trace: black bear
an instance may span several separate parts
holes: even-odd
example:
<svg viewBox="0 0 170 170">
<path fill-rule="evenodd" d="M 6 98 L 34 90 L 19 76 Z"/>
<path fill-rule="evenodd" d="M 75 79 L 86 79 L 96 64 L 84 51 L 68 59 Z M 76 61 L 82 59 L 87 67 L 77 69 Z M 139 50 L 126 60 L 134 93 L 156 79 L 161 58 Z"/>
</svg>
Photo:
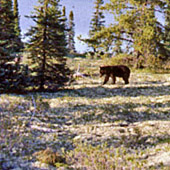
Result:
<svg viewBox="0 0 170 170">
<path fill-rule="evenodd" d="M 113 83 L 114 85 L 116 81 L 116 77 L 122 77 L 126 85 L 127 84 L 129 83 L 130 71 L 130 70 L 127 66 L 123 65 L 116 65 L 114 66 L 101 66 L 100 69 L 100 74 L 101 78 L 104 74 L 106 75 L 103 84 L 106 84 L 108 81 L 110 76 L 112 77 Z"/>
</svg>

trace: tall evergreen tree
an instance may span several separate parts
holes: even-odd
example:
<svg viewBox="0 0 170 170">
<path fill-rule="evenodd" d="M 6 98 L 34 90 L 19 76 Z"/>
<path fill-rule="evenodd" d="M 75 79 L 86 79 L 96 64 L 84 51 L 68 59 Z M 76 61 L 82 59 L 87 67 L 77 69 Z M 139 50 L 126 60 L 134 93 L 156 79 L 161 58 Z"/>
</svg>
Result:
<svg viewBox="0 0 170 170">
<path fill-rule="evenodd" d="M 63 25 L 65 29 L 64 32 L 66 38 L 67 46 L 68 44 L 68 26 L 66 12 L 66 8 L 67 7 L 63 6 L 62 11 L 62 15 Z M 69 53 L 69 48 L 68 51 Z"/>
<path fill-rule="evenodd" d="M 95 11 L 93 15 L 92 19 L 90 23 L 90 29 L 89 33 L 90 37 L 94 35 L 96 32 L 100 31 L 102 27 L 103 27 L 105 22 L 104 18 L 105 18 L 103 14 L 103 10 L 102 12 L 101 7 L 104 3 L 104 1 L 102 0 L 97 0 L 94 2 L 95 6 L 94 7 Z"/>
<path fill-rule="evenodd" d="M 27 34 L 30 38 L 28 43 L 27 50 L 31 53 L 30 58 L 32 62 L 31 66 L 35 85 L 37 85 L 41 91 L 46 88 L 50 87 L 57 88 L 63 85 L 69 80 L 68 76 L 70 71 L 66 67 L 66 63 L 64 57 L 62 57 L 66 55 L 67 51 L 66 47 L 65 26 L 62 13 L 60 10 L 59 0 L 39 0 L 39 6 L 35 7 L 35 11 L 33 16 L 29 16 L 35 21 L 36 25 L 31 28 Z"/>
<path fill-rule="evenodd" d="M 14 26 L 14 16 L 12 8 L 12 1 L 10 0 L 1 0 L 0 3 L 0 90 L 4 91 L 8 91 L 14 89 L 20 89 L 23 84 L 23 78 L 22 69 L 17 65 L 15 63 L 16 54 L 18 51 L 20 44 L 17 37 L 16 36 Z"/>
<path fill-rule="evenodd" d="M 5 63 L 14 59 L 14 56 L 11 55 L 14 54 L 16 52 L 17 42 L 15 38 L 14 24 L 13 19 L 14 21 L 14 17 L 12 9 L 12 0 L 7 0 L 9 1 L 3 0 L 1 0 L 0 3 L 0 38 L 0 63 Z"/>
<path fill-rule="evenodd" d="M 74 20 L 74 16 L 73 11 L 70 11 L 69 18 L 69 24 L 68 39 L 68 44 L 69 52 L 71 53 L 75 53 L 76 52 L 75 47 L 75 43 L 74 39 L 75 35 L 74 26 L 75 28 Z"/>
<path fill-rule="evenodd" d="M 80 35 L 79 39 L 86 43 L 87 43 L 88 47 L 92 48 L 93 50 L 93 52 L 97 52 L 101 47 L 100 44 L 101 46 L 101 40 L 100 38 L 96 38 L 93 36 L 97 33 L 96 32 L 102 31 L 101 30 L 104 26 L 105 21 L 104 18 L 105 18 L 103 14 L 103 12 L 101 8 L 101 7 L 104 3 L 104 1 L 102 0 L 95 0 L 94 5 L 94 12 L 90 23 L 89 38 L 83 39 Z"/>
<path fill-rule="evenodd" d="M 16 35 L 15 24 L 15 18 L 12 7 L 12 0 L 7 0 L 9 1 L 3 0 L 1 0 L 0 18 L 1 24 L 0 24 L 1 29 L 0 34 L 0 46 L 1 50 L 0 51 L 1 55 L 7 56 L 5 58 L 5 60 L 11 60 L 9 59 L 10 57 L 12 61 L 13 59 L 15 54 L 20 51 L 20 50 L 23 46 L 21 42 L 21 41 L 20 37 Z M 13 56 L 10 55 L 12 54 Z"/>
<path fill-rule="evenodd" d="M 18 45 L 17 52 L 21 52 L 23 48 L 23 44 L 21 39 L 21 35 L 20 20 L 18 8 L 18 0 L 14 0 L 13 7 L 14 21 L 14 29 L 17 41 L 18 41 Z"/>
<path fill-rule="evenodd" d="M 20 37 L 21 35 L 21 31 L 19 23 L 19 17 L 18 4 L 18 0 L 14 0 L 13 11 L 14 11 L 14 15 L 15 19 L 14 18 L 15 26 L 15 31 L 17 36 Z"/>
</svg>

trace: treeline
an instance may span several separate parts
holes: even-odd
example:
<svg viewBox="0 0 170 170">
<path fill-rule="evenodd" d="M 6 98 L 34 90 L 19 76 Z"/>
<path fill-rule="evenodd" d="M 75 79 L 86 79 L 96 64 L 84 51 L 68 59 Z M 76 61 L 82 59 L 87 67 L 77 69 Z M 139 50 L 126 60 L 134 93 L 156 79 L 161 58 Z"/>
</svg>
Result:
<svg viewBox="0 0 170 170">
<path fill-rule="evenodd" d="M 127 0 L 123 0 L 119 1 L 115 0 L 111 0 L 107 3 L 104 3 L 104 0 L 94 0 L 94 12 L 91 20 L 89 32 L 89 38 L 84 38 L 80 35 L 79 39 L 86 43 L 91 50 L 92 54 L 97 54 L 98 57 L 102 50 L 103 54 L 108 52 L 114 56 L 124 56 L 123 60 L 127 61 L 127 59 L 134 64 L 136 64 L 137 69 L 143 66 L 149 67 L 152 66 L 157 65 L 163 61 L 165 62 L 170 59 L 170 0 Z M 105 19 L 104 12 L 108 12 L 114 17 L 109 26 L 105 26 Z"/>
<path fill-rule="evenodd" d="M 69 81 L 71 76 L 71 70 L 67 67 L 66 62 L 65 56 L 69 53 L 75 52 L 74 41 L 74 18 L 73 13 L 71 10 L 69 20 L 69 25 L 67 22 L 66 13 L 66 9 L 60 5 L 60 0 L 39 0 L 39 5 L 35 7 L 33 12 L 31 16 L 26 16 L 35 22 L 35 26 L 32 26 L 26 34 L 28 40 L 24 45 L 21 39 L 21 32 L 19 20 L 18 4 L 18 0 L 0 0 L 0 92 L 24 92 L 27 90 L 40 91 L 49 90 L 56 90 L 60 87 L 64 85 Z M 25 51 L 29 53 L 29 64 L 21 64 L 22 54 Z"/>
</svg>

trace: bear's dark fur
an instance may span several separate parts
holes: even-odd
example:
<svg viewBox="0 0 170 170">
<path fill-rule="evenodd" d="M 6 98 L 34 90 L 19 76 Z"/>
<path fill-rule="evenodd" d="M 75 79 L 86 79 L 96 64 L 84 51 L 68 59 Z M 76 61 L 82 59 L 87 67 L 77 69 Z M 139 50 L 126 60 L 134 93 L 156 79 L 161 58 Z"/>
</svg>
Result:
<svg viewBox="0 0 170 170">
<path fill-rule="evenodd" d="M 127 66 L 123 65 L 116 65 L 114 66 L 101 66 L 100 69 L 100 74 L 101 78 L 104 74 L 106 75 L 103 84 L 106 84 L 108 82 L 110 75 L 113 81 L 113 83 L 114 85 L 116 81 L 116 77 L 122 77 L 126 85 L 127 84 L 129 83 L 130 71 L 130 70 Z"/>
</svg>

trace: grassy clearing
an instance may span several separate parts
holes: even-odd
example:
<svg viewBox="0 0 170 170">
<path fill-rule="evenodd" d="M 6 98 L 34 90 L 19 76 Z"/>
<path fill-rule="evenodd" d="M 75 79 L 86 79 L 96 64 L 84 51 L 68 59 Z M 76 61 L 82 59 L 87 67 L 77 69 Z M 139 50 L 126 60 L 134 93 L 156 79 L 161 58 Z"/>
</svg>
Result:
<svg viewBox="0 0 170 170">
<path fill-rule="evenodd" d="M 65 167 L 65 169 L 89 169 L 94 170 L 123 169 L 169 169 L 170 165 L 170 93 L 170 78 L 169 74 L 157 74 L 133 71 L 130 78 L 130 85 L 125 85 L 121 79 L 117 79 L 117 84 L 113 85 L 109 84 L 101 86 L 103 79 L 98 77 L 99 65 L 103 64 L 101 60 L 94 61 L 87 59 L 70 59 L 68 63 L 70 67 L 76 69 L 80 64 L 80 72 L 85 73 L 90 75 L 90 77 L 84 78 L 78 78 L 72 85 L 67 87 L 62 91 L 54 93 L 39 93 L 19 96 L 10 94 L 8 95 L 1 94 L 0 100 L 0 169 L 10 169 L 20 167 L 27 169 L 40 169 L 40 166 L 49 170 L 52 166 L 59 167 Z"/>
</svg>

